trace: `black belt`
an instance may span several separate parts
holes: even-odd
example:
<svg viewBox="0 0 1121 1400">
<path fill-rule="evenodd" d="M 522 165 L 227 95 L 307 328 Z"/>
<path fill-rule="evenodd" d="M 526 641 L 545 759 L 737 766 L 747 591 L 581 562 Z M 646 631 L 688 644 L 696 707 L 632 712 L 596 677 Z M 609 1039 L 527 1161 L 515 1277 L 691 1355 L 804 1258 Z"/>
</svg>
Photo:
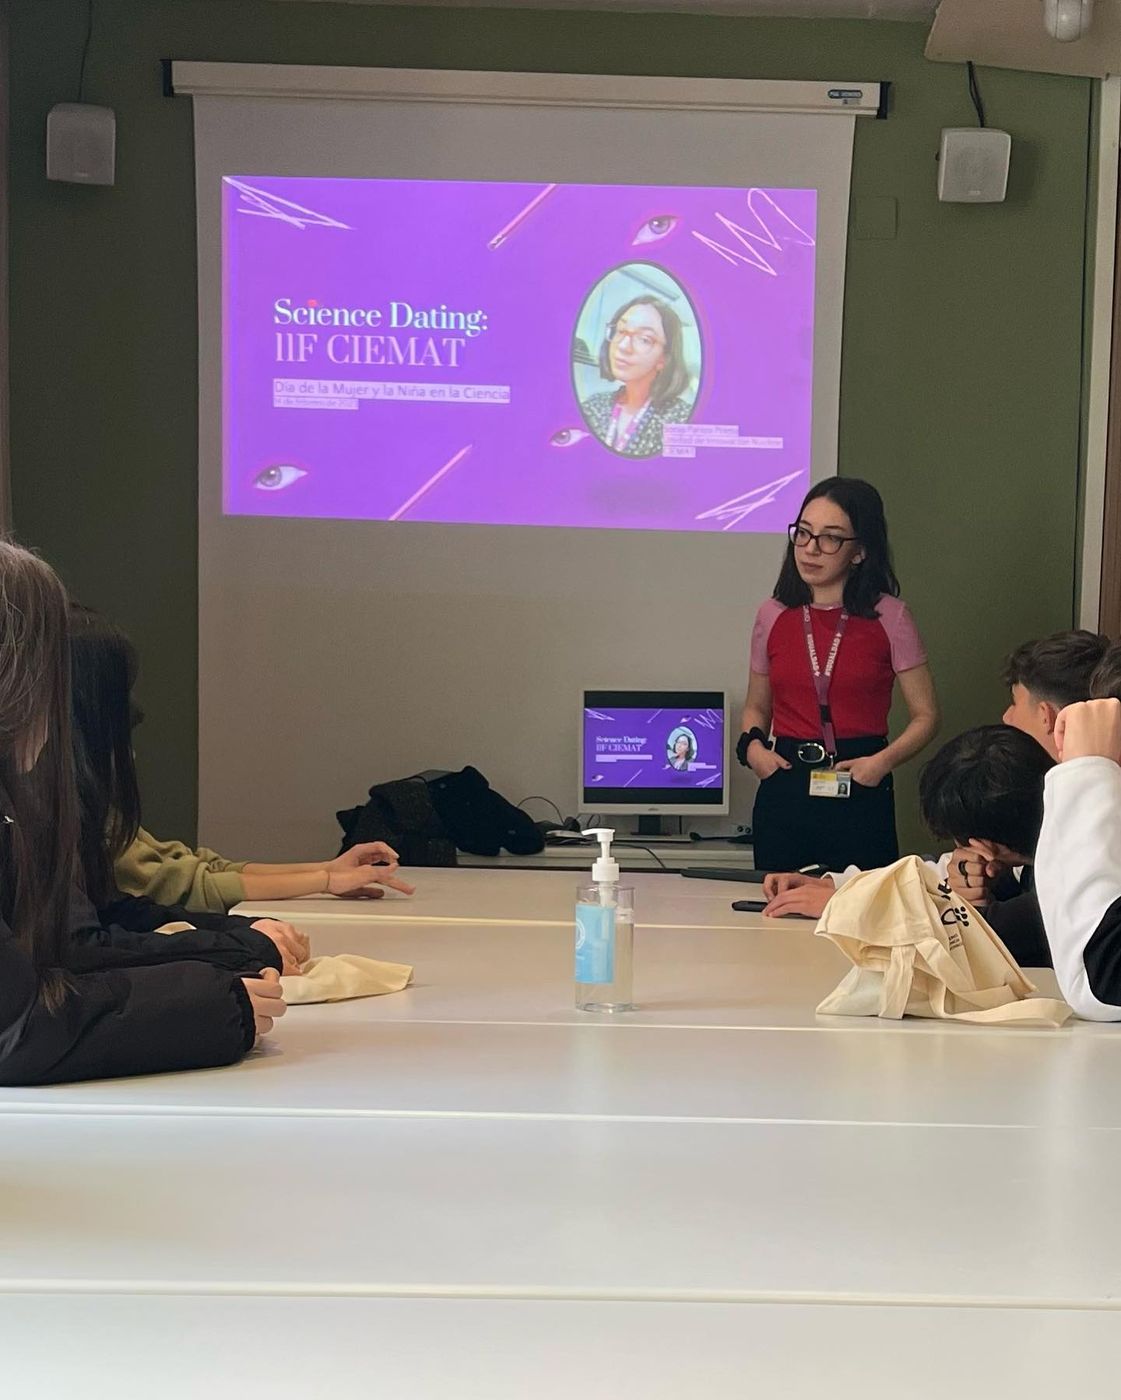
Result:
<svg viewBox="0 0 1121 1400">
<path fill-rule="evenodd" d="M 831 759 L 820 739 L 802 739 L 778 737 L 774 740 L 774 751 L 790 762 L 799 762 L 812 767 L 824 765 L 831 766 L 834 759 L 847 760 L 871 755 L 882 751 L 888 744 L 885 736 L 864 736 L 837 741 L 837 752 Z"/>
</svg>

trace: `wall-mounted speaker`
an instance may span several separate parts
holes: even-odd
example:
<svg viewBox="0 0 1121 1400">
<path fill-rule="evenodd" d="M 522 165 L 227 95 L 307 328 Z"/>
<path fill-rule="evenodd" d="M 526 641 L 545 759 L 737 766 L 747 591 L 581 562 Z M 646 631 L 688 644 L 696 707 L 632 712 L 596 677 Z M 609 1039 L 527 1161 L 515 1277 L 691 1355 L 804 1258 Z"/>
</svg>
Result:
<svg viewBox="0 0 1121 1400">
<path fill-rule="evenodd" d="M 1011 136 L 1006 132 L 993 128 L 943 128 L 939 157 L 938 182 L 939 201 L 977 203 L 1003 201 L 1006 195 L 1011 149 Z"/>
<path fill-rule="evenodd" d="M 113 185 L 115 176 L 115 115 L 112 109 L 89 104 L 63 103 L 52 107 L 47 119 L 47 178 L 52 180 L 95 185 Z"/>
</svg>

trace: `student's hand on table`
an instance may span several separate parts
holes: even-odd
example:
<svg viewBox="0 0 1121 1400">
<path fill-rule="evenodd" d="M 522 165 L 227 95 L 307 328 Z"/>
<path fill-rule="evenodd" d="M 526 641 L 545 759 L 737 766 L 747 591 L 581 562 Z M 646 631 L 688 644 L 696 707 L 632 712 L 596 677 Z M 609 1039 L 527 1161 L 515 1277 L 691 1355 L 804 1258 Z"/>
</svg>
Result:
<svg viewBox="0 0 1121 1400">
<path fill-rule="evenodd" d="M 379 865 L 397 865 L 399 861 L 398 853 L 384 842 L 369 842 L 356 844 L 331 861 L 325 862 L 325 867 L 328 871 L 353 869 L 360 866 Z"/>
<path fill-rule="evenodd" d="M 792 766 L 790 762 L 757 740 L 748 747 L 747 754 L 748 766 L 760 781 L 764 781 L 781 769 L 788 769 Z"/>
<path fill-rule="evenodd" d="M 1055 743 L 1062 762 L 1077 758 L 1095 756 L 1108 758 L 1115 762 L 1121 762 L 1121 701 L 1114 699 L 1102 699 L 1076 703 L 1063 709 L 1057 719 L 1054 733 Z"/>
<path fill-rule="evenodd" d="M 878 786 L 891 770 L 889 765 L 884 762 L 881 755 L 870 755 L 836 763 L 835 767 L 836 771 L 847 771 L 851 773 L 853 781 L 863 787 L 872 788 Z"/>
<path fill-rule="evenodd" d="M 259 978 L 241 978 L 249 995 L 253 1010 L 257 1038 L 267 1035 L 273 1028 L 275 1020 L 284 1015 L 287 1009 L 279 979 L 279 975 L 273 968 L 266 968 Z"/>
<path fill-rule="evenodd" d="M 990 884 L 1008 869 L 1007 865 L 999 859 L 991 844 L 974 838 L 967 847 L 955 848 L 951 856 L 948 869 L 948 881 L 953 892 L 976 906 L 988 903 L 990 899 Z"/>
<path fill-rule="evenodd" d="M 794 915 L 805 917 L 820 918 L 826 906 L 837 890 L 831 878 L 818 878 L 794 875 L 776 877 L 780 880 L 799 880 L 803 883 L 786 886 L 770 896 L 769 902 L 763 912 L 765 917 L 778 918 Z"/>
<path fill-rule="evenodd" d="M 787 891 L 808 886 L 821 886 L 831 894 L 836 890 L 833 881 L 828 877 L 821 878 L 798 872 L 783 873 L 773 872 L 764 877 L 763 892 L 768 900 L 772 900 L 778 895 Z"/>
<path fill-rule="evenodd" d="M 297 974 L 310 955 L 310 940 L 289 923 L 269 918 L 263 918 L 253 923 L 251 927 L 269 937 L 281 954 L 283 963 L 282 975 L 290 975 Z"/>
<path fill-rule="evenodd" d="M 327 868 L 327 892 L 341 897 L 377 899 L 383 897 L 386 886 L 406 895 L 412 895 L 416 889 L 398 876 L 398 867 L 394 865 L 360 865 L 350 869 Z"/>
</svg>

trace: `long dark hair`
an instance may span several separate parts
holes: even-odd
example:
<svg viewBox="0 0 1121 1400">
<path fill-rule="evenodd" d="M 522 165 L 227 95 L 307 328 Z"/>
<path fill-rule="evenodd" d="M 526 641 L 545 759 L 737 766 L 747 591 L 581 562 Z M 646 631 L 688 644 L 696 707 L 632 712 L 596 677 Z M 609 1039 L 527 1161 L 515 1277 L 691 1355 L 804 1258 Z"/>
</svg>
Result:
<svg viewBox="0 0 1121 1400">
<path fill-rule="evenodd" d="M 0 915 L 42 976 L 41 993 L 46 1005 L 56 1005 L 64 992 L 65 978 L 55 970 L 62 966 L 69 935 L 71 895 L 74 883 L 78 825 L 70 731 L 69 658 L 67 644 L 67 597 L 62 583 L 50 567 L 36 555 L 8 541 L 0 540 L 0 815 Z"/>
<path fill-rule="evenodd" d="M 70 646 L 72 677 L 73 737 L 80 812 L 80 857 L 86 892 L 97 906 L 109 904 L 117 895 L 113 864 L 136 837 L 141 817 L 139 789 L 132 748 L 132 735 L 136 714 L 130 699 L 137 672 L 137 655 L 130 641 L 114 624 L 91 609 L 72 603 L 70 613 Z"/>
<path fill-rule="evenodd" d="M 831 500 L 848 515 L 855 538 L 859 540 L 865 559 L 851 571 L 845 586 L 843 598 L 845 608 L 851 616 L 873 618 L 878 615 L 876 606 L 881 595 L 899 597 L 900 587 L 893 566 L 882 499 L 875 487 L 861 479 L 837 477 L 825 478 L 808 492 L 798 512 L 799 520 L 809 503 L 820 498 Z M 773 594 L 774 598 L 788 608 L 812 602 L 812 589 L 798 574 L 792 542 L 788 547 Z"/>
<path fill-rule="evenodd" d="M 685 359 L 683 327 L 677 312 L 665 301 L 652 295 L 639 295 L 625 303 L 613 316 L 599 354 L 599 366 L 601 377 L 610 381 L 616 379 L 610 364 L 610 343 L 617 324 L 629 310 L 640 305 L 650 306 L 660 317 L 665 334 L 666 342 L 664 353 L 665 364 L 653 380 L 650 397 L 653 408 L 657 410 L 686 392 L 692 382 Z"/>
</svg>

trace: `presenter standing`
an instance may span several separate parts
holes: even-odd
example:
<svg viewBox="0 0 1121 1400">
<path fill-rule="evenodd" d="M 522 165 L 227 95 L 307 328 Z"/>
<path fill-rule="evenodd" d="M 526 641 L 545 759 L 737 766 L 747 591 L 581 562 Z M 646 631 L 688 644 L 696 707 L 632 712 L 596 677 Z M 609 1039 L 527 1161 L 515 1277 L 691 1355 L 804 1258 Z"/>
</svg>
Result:
<svg viewBox="0 0 1121 1400">
<path fill-rule="evenodd" d="M 761 780 L 753 815 L 755 865 L 765 871 L 788 871 L 813 863 L 838 871 L 853 863 L 867 870 L 898 859 L 892 770 L 919 753 L 937 733 L 940 713 L 924 648 L 893 571 L 882 499 L 874 487 L 860 480 L 834 477 L 815 485 L 801 506 L 773 595 L 758 611 L 752 636 L 749 685 L 736 757 Z M 906 727 L 892 743 L 887 740 L 888 718 L 896 679 L 910 716 Z"/>
</svg>

